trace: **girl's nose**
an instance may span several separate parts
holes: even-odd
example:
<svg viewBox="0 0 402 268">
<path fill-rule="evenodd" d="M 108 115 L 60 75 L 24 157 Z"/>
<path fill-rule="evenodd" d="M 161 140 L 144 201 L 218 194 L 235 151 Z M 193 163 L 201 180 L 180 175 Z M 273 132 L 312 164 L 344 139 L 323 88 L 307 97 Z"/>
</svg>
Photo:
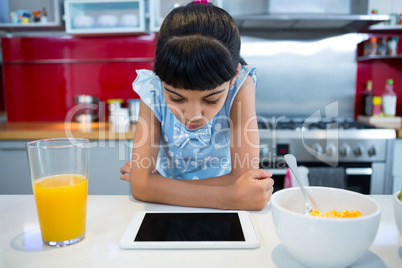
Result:
<svg viewBox="0 0 402 268">
<path fill-rule="evenodd" d="M 187 108 L 184 113 L 184 116 L 187 121 L 196 121 L 202 118 L 203 117 L 202 113 L 202 109 L 201 109 L 200 105 L 194 104 L 189 104 Z"/>
</svg>

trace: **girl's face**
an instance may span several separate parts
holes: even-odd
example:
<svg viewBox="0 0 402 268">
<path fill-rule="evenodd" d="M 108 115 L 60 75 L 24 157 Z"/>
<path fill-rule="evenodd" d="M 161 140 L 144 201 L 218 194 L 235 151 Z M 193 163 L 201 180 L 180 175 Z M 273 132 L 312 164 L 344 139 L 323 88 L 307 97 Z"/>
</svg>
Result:
<svg viewBox="0 0 402 268">
<path fill-rule="evenodd" d="M 203 127 L 220 111 L 224 104 L 228 93 L 229 87 L 234 83 L 235 79 L 230 80 L 212 90 L 202 91 L 179 89 L 173 87 L 165 83 L 162 83 L 164 95 L 170 111 L 175 115 L 186 128 L 191 129 L 198 129 Z"/>
</svg>

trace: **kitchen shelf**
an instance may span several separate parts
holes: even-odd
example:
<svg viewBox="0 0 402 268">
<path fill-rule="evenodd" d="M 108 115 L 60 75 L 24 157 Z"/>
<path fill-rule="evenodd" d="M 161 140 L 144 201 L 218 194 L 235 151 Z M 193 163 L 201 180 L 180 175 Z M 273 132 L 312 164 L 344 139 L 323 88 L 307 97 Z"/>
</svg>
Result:
<svg viewBox="0 0 402 268">
<path fill-rule="evenodd" d="M 402 25 L 380 25 L 376 24 L 378 25 L 373 25 L 369 27 L 369 31 L 372 32 L 378 31 L 379 32 L 396 32 L 401 31 L 402 33 Z"/>
<path fill-rule="evenodd" d="M 22 30 L 37 30 L 56 29 L 60 29 L 64 27 L 60 24 L 62 23 L 50 22 L 43 23 L 39 22 L 34 22 L 36 23 L 23 23 L 19 24 L 7 23 L 0 23 L 0 29 L 7 30 L 17 31 Z"/>
<path fill-rule="evenodd" d="M 402 59 L 402 55 L 392 56 L 387 55 L 383 56 L 379 55 L 374 55 L 372 56 L 361 56 L 357 57 L 357 61 L 361 61 L 378 60 L 400 60 Z"/>
<path fill-rule="evenodd" d="M 64 2 L 65 12 L 65 17 L 66 31 L 68 34 L 79 35 L 99 35 L 107 34 L 114 35 L 134 33 L 145 33 L 145 23 L 144 0 L 116 0 L 112 1 L 102 0 L 85 0 L 81 1 L 75 0 L 68 0 Z"/>
<path fill-rule="evenodd" d="M 1 0 L 0 13 L 0 29 L 10 31 L 32 30 L 63 29 L 64 27 L 61 18 L 61 5 L 60 0 L 41 0 L 33 1 L 11 0 Z M 46 22 L 15 23 L 11 23 L 9 16 L 10 12 L 14 12 L 18 10 L 36 10 L 44 8 L 47 12 L 48 21 Z"/>
</svg>

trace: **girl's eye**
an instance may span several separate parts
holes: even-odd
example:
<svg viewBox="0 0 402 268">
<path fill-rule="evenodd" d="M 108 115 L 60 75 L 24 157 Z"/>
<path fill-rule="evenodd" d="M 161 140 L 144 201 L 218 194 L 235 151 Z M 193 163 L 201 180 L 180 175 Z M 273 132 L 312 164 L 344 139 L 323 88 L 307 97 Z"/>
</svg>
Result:
<svg viewBox="0 0 402 268">
<path fill-rule="evenodd" d="M 217 104 L 219 100 L 219 98 L 212 101 L 210 100 L 203 100 L 208 104 Z"/>
<path fill-rule="evenodd" d="M 179 103 L 179 102 L 183 102 L 184 99 L 178 99 L 171 97 L 168 98 L 171 100 L 171 101 Z"/>
</svg>

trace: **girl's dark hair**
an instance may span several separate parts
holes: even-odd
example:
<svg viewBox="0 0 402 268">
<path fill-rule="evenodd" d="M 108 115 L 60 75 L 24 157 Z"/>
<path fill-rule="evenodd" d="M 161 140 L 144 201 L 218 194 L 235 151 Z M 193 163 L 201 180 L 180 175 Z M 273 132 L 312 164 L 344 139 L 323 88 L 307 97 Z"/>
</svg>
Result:
<svg viewBox="0 0 402 268">
<path fill-rule="evenodd" d="M 196 90 L 206 90 L 213 89 L 233 78 L 237 71 L 238 63 L 245 64 L 244 60 L 240 58 L 240 36 L 239 31 L 232 17 L 224 10 L 209 3 L 209 5 L 190 3 L 188 5 L 172 10 L 165 19 L 159 31 L 156 47 L 154 71 L 162 81 L 176 88 Z"/>
</svg>

